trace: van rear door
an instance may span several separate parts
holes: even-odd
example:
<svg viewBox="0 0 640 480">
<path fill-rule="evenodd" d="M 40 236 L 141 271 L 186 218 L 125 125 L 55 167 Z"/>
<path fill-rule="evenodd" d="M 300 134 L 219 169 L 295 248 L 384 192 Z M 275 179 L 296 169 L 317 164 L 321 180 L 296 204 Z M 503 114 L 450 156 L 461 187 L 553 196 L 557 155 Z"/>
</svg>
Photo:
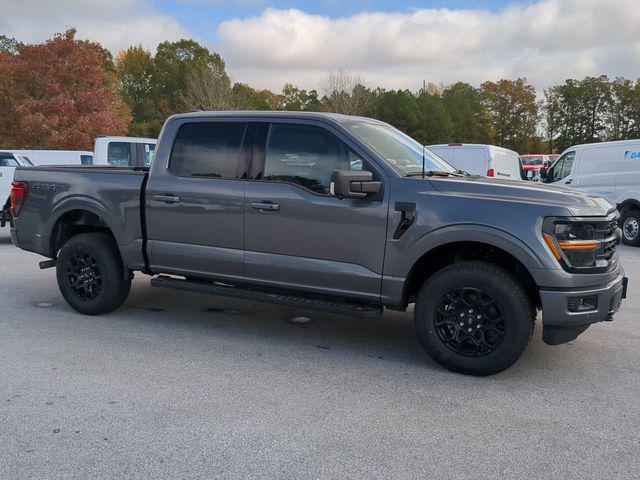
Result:
<svg viewBox="0 0 640 480">
<path fill-rule="evenodd" d="M 522 180 L 520 169 L 520 162 L 518 154 L 514 151 L 502 148 L 492 148 L 493 167 L 496 178 L 507 178 L 513 180 Z"/>
<path fill-rule="evenodd" d="M 457 168 L 465 171 L 473 175 L 486 176 L 489 168 L 488 156 L 486 148 L 479 146 L 464 146 L 455 147 L 455 155 L 453 165 Z"/>
</svg>

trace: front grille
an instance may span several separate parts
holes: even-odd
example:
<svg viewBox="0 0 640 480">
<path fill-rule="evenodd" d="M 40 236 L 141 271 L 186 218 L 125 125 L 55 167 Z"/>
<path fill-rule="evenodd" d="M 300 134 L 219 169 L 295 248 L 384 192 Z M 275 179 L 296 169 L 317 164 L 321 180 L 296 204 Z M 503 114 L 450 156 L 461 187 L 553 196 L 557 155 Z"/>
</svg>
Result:
<svg viewBox="0 0 640 480">
<path fill-rule="evenodd" d="M 618 226 L 618 220 L 617 218 L 613 220 L 602 222 L 595 222 L 595 239 L 601 241 L 602 247 L 597 254 L 597 259 L 601 261 L 604 260 L 608 266 L 617 261 L 617 257 L 616 250 L 621 238 L 620 232 Z"/>
</svg>

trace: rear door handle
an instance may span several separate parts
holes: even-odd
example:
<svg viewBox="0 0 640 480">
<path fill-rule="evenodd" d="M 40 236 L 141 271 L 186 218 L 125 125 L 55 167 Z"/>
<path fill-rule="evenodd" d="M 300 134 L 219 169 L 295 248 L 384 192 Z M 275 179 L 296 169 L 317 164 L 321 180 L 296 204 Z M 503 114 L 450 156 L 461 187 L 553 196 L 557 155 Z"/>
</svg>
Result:
<svg viewBox="0 0 640 480">
<path fill-rule="evenodd" d="M 570 180 L 565 181 L 565 184 L 570 184 L 572 183 L 572 179 L 568 179 Z"/>
<path fill-rule="evenodd" d="M 254 203 L 250 203 L 251 208 L 260 210 L 264 210 L 275 211 L 280 209 L 280 205 L 279 204 L 264 202 L 252 202 Z"/>
<path fill-rule="evenodd" d="M 168 203 L 176 203 L 180 202 L 180 198 L 179 196 L 167 195 L 154 195 L 153 198 L 154 200 L 163 202 Z"/>
</svg>

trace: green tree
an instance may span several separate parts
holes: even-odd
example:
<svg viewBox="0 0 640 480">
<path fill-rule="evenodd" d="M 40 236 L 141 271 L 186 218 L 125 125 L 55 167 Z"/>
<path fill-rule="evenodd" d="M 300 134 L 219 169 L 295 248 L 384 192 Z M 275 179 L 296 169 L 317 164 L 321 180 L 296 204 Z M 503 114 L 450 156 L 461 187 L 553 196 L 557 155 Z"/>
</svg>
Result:
<svg viewBox="0 0 640 480">
<path fill-rule="evenodd" d="M 424 144 L 431 144 L 446 143 L 451 141 L 454 130 L 454 125 L 444 106 L 442 99 L 439 94 L 430 94 L 426 91 L 421 91 L 417 98 L 418 126 L 414 135 L 415 139 Z"/>
<path fill-rule="evenodd" d="M 284 86 L 280 95 L 280 109 L 288 111 L 314 111 L 319 109 L 320 105 L 317 92 L 316 90 L 307 91 L 296 87 L 293 84 L 287 83 Z"/>
<path fill-rule="evenodd" d="M 607 123 L 611 118 L 610 110 L 612 103 L 610 82 L 606 76 L 586 77 L 582 80 L 568 79 L 563 84 L 550 87 L 547 92 L 545 109 L 548 122 L 550 108 L 556 117 L 556 126 L 552 140 L 555 147 L 560 151 L 574 144 L 595 142 L 605 140 L 607 135 Z"/>
<path fill-rule="evenodd" d="M 121 52 L 116 58 L 115 65 L 120 95 L 132 111 L 132 121 L 129 127 L 129 134 L 135 136 L 156 136 L 164 119 L 158 110 L 154 99 L 153 84 L 155 72 L 154 62 L 150 52 L 146 51 L 142 46 L 133 46 Z"/>
<path fill-rule="evenodd" d="M 13 55 L 18 55 L 18 48 L 19 44 L 15 38 L 9 37 L 5 35 L 0 35 L 0 53 L 4 52 Z"/>
<path fill-rule="evenodd" d="M 183 39 L 175 42 L 164 41 L 158 45 L 154 61 L 155 72 L 154 81 L 154 92 L 159 109 L 165 117 L 175 113 L 182 112 L 187 108 L 184 101 L 189 82 L 206 70 L 215 71 L 224 71 L 225 65 L 219 54 L 210 52 L 207 48 L 192 40 Z"/>
<path fill-rule="evenodd" d="M 442 103 L 453 124 L 453 128 L 451 138 L 453 142 L 476 143 L 492 143 L 494 135 L 493 129 L 486 109 L 482 102 L 480 91 L 469 84 L 461 82 L 458 82 L 445 88 L 442 97 Z"/>
<path fill-rule="evenodd" d="M 495 142 L 499 145 L 520 152 L 533 151 L 537 142 L 536 132 L 539 118 L 539 108 L 534 87 L 528 83 L 524 77 L 513 80 L 503 79 L 496 82 L 484 82 L 481 86 L 482 103 L 486 107 L 489 118 L 495 132 Z"/>
<path fill-rule="evenodd" d="M 634 82 L 620 77 L 611 82 L 611 92 L 609 114 L 607 121 L 607 140 L 620 140 L 636 138 L 640 138 L 640 79 Z"/>
</svg>

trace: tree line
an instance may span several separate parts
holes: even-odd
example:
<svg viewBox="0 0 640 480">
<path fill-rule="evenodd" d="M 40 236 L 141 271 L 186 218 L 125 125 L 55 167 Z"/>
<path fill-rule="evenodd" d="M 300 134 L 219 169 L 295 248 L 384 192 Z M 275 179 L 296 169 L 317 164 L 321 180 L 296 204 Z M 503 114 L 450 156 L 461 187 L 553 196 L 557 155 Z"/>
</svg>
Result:
<svg viewBox="0 0 640 480">
<path fill-rule="evenodd" d="M 318 80 L 318 89 L 306 90 L 287 82 L 279 93 L 230 80 L 223 57 L 193 40 L 160 43 L 153 53 L 140 46 L 132 46 L 115 56 L 97 43 L 75 39 L 75 30 L 71 29 L 40 44 L 24 44 L 0 35 L 0 148 L 38 148 L 89 149 L 97 135 L 157 136 L 166 118 L 175 113 L 197 110 L 269 110 L 326 111 L 377 118 L 391 124 L 425 144 L 458 142 L 495 144 L 524 153 L 558 152 L 573 144 L 633 138 L 640 138 L 640 81 L 602 76 L 570 79 L 539 92 L 523 78 L 486 81 L 478 87 L 462 82 L 444 86 L 425 82 L 420 90 L 391 90 L 373 86 L 357 74 L 339 69 Z"/>
</svg>

